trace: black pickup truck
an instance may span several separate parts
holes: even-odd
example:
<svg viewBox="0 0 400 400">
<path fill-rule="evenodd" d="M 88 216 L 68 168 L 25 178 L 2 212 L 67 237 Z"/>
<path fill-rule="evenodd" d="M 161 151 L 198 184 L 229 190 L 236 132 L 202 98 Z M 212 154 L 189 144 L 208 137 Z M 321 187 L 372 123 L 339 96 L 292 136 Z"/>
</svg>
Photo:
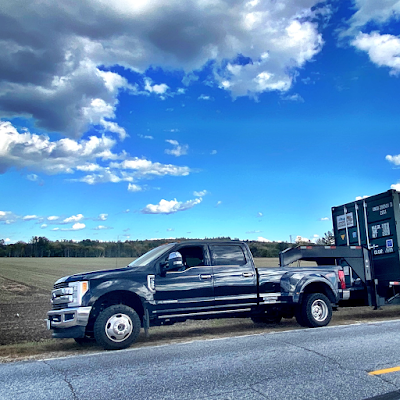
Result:
<svg viewBox="0 0 400 400">
<path fill-rule="evenodd" d="M 246 243 L 235 241 L 226 242 L 206 241 L 189 241 L 180 243 L 165 244 L 150 251 L 123 268 L 84 273 L 61 278 L 55 284 L 52 293 L 52 310 L 48 312 L 48 329 L 52 329 L 54 338 L 73 338 L 79 343 L 94 339 L 106 349 L 123 349 L 135 342 L 142 326 L 147 334 L 150 326 L 170 324 L 188 319 L 202 319 L 236 317 L 249 317 L 256 322 L 279 322 L 282 317 L 289 318 L 295 316 L 300 325 L 311 327 L 325 326 L 330 322 L 333 308 L 343 299 L 345 286 L 343 270 L 340 266 L 292 267 L 256 268 L 250 251 Z"/>
</svg>

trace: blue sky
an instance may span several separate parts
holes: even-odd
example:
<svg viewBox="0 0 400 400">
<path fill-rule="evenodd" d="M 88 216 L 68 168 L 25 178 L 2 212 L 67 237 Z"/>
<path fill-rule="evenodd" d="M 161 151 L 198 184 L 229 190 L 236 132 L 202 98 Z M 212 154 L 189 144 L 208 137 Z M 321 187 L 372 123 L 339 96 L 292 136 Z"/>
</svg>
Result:
<svg viewBox="0 0 400 400">
<path fill-rule="evenodd" d="M 44 236 L 52 240 L 127 240 L 180 237 L 197 238 L 226 236 L 248 240 L 288 241 L 300 236 L 314 241 L 332 228 L 330 207 L 395 188 L 400 190 L 400 110 L 400 1 L 390 0 L 319 1 L 305 0 L 260 1 L 187 0 L 129 1 L 125 0 L 41 1 L 6 0 L 0 12 L 0 187 L 0 238 L 9 243 L 31 240 L 32 236 Z"/>
</svg>

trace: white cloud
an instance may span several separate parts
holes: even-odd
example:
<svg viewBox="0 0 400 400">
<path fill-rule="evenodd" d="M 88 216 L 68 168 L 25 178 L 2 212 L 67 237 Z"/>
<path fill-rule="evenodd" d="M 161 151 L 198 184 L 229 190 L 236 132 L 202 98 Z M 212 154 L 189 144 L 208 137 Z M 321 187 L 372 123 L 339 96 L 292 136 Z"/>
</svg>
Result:
<svg viewBox="0 0 400 400">
<path fill-rule="evenodd" d="M 43 229 L 47 227 L 49 225 L 45 224 L 42 224 L 41 227 L 41 229 Z"/>
<path fill-rule="evenodd" d="M 388 21 L 392 19 L 398 19 L 400 16 L 400 0 L 386 0 L 382 1 L 370 0 L 354 0 L 354 7 L 356 11 L 348 21 L 349 28 L 342 33 L 342 36 L 348 36 L 353 35 L 358 32 L 371 21 L 379 25 L 383 25 Z"/>
<path fill-rule="evenodd" d="M 300 103 L 304 103 L 304 99 L 298 94 L 296 92 L 296 94 L 284 96 L 281 97 L 282 100 L 296 102 Z"/>
<path fill-rule="evenodd" d="M 261 242 L 265 242 L 269 243 L 273 241 L 270 240 L 262 237 L 258 237 L 257 240 L 257 241 Z"/>
<path fill-rule="evenodd" d="M 49 221 L 55 221 L 59 219 L 61 217 L 55 216 L 50 216 L 46 219 Z"/>
<path fill-rule="evenodd" d="M 328 217 L 324 217 L 320 218 L 320 221 L 328 221 L 331 219 Z"/>
<path fill-rule="evenodd" d="M 77 222 L 83 219 L 85 217 L 81 214 L 76 214 L 78 215 L 74 215 L 63 220 L 63 223 L 66 223 Z"/>
<path fill-rule="evenodd" d="M 165 95 L 169 89 L 169 86 L 163 83 L 164 84 L 156 84 L 152 85 L 153 81 L 149 78 L 145 78 L 144 81 L 145 85 L 144 88 L 147 92 L 152 93 L 158 95 L 163 99 L 165 98 L 164 94 Z"/>
<path fill-rule="evenodd" d="M 391 189 L 396 190 L 398 192 L 400 192 L 400 183 L 396 183 L 398 184 L 393 184 L 391 185 Z"/>
<path fill-rule="evenodd" d="M 98 219 L 98 220 L 103 221 L 107 220 L 108 216 L 108 214 L 102 213 L 103 214 L 99 214 Z"/>
<path fill-rule="evenodd" d="M 52 231 L 72 231 L 81 230 L 85 228 L 86 226 L 85 224 L 77 222 L 78 223 L 72 224 L 74 225 L 70 228 L 61 228 L 57 227 L 52 229 Z"/>
<path fill-rule="evenodd" d="M 94 230 L 105 230 L 112 229 L 112 228 L 102 225 L 100 225 L 96 227 L 95 226 Z"/>
<path fill-rule="evenodd" d="M 34 220 L 40 218 L 36 215 L 27 215 L 22 218 L 25 221 L 29 221 Z"/>
<path fill-rule="evenodd" d="M 170 214 L 182 211 L 188 210 L 196 205 L 201 203 L 202 199 L 200 197 L 195 199 L 184 202 L 180 202 L 175 199 L 170 201 L 162 199 L 159 203 L 155 205 L 149 203 L 145 208 L 141 210 L 142 213 L 147 214 Z"/>
<path fill-rule="evenodd" d="M 81 230 L 85 228 L 86 226 L 85 224 L 81 223 L 76 223 L 72 226 L 72 230 Z"/>
<path fill-rule="evenodd" d="M 208 194 L 208 191 L 207 190 L 203 190 L 201 191 L 194 191 L 193 194 L 195 197 L 202 197 Z"/>
<path fill-rule="evenodd" d="M 75 168 L 89 160 L 100 159 L 105 160 L 119 158 L 110 151 L 116 142 L 111 138 L 104 136 L 100 138 L 92 136 L 87 140 L 83 140 L 77 141 L 67 138 L 52 142 L 48 136 L 32 134 L 27 131 L 19 133 L 10 122 L 0 122 L 0 173 L 4 173 L 10 168 L 28 168 L 43 171 L 48 174 L 69 173 L 73 173 Z"/>
<path fill-rule="evenodd" d="M 360 50 L 367 52 L 369 57 L 372 62 L 379 66 L 385 66 L 390 68 L 390 74 L 396 75 L 400 73 L 400 37 L 387 34 L 382 35 L 377 32 L 373 32 L 369 34 L 359 33 L 351 43 L 354 46 Z"/>
<path fill-rule="evenodd" d="M 12 223 L 16 222 L 17 218 L 12 212 L 8 211 L 0 211 L 0 222 L 3 222 L 8 225 Z"/>
<path fill-rule="evenodd" d="M 38 175 L 34 174 L 29 174 L 28 176 L 27 174 L 27 179 L 33 182 L 39 181 L 37 180 L 39 179 Z"/>
<path fill-rule="evenodd" d="M 386 24 L 392 21 L 400 19 L 400 1 L 396 0 L 374 1 L 376 0 L 354 0 L 354 7 L 356 11 L 348 21 L 348 27 L 340 33 L 340 38 L 346 38 L 350 37 L 350 44 L 358 49 L 367 53 L 371 61 L 378 66 L 385 66 L 390 68 L 390 74 L 396 75 L 400 73 L 400 37 L 390 34 L 384 32 Z M 366 33 L 362 31 L 368 29 L 370 24 L 374 27 L 375 31 Z"/>
<path fill-rule="evenodd" d="M 154 138 L 154 137 L 150 135 L 146 135 L 138 134 L 138 137 L 145 139 L 153 140 Z"/>
<path fill-rule="evenodd" d="M 396 155 L 392 156 L 393 155 L 387 155 L 386 158 L 386 160 L 392 163 L 397 166 L 400 165 L 400 155 Z"/>
<path fill-rule="evenodd" d="M 207 95 L 201 94 L 198 98 L 198 100 L 202 100 L 209 101 L 215 100 L 213 98 Z"/>
<path fill-rule="evenodd" d="M 365 195 L 363 196 L 358 196 L 354 199 L 357 200 L 361 200 L 369 197 L 371 196 Z"/>
<path fill-rule="evenodd" d="M 217 202 L 215 206 L 215 207 L 219 207 L 222 203 L 222 201 L 217 201 Z"/>
<path fill-rule="evenodd" d="M 262 212 L 258 212 L 257 215 L 257 217 L 263 217 L 263 213 Z"/>
<path fill-rule="evenodd" d="M 190 168 L 186 167 L 182 167 L 169 164 L 154 163 L 148 160 L 136 158 L 128 158 L 120 163 L 115 163 L 117 162 L 110 163 L 110 168 L 115 169 L 133 171 L 129 174 L 123 174 L 123 180 L 127 180 L 135 178 L 141 178 L 149 176 L 163 176 L 167 175 L 176 176 L 187 176 L 190 172 Z"/>
<path fill-rule="evenodd" d="M 216 155 L 217 154 L 217 150 L 212 150 L 210 154 L 212 155 Z"/>
<path fill-rule="evenodd" d="M 297 236 L 296 239 L 296 243 L 303 242 L 312 242 L 309 239 L 301 236 Z"/>
<path fill-rule="evenodd" d="M 129 183 L 128 186 L 128 191 L 133 192 L 138 192 L 143 190 L 142 187 L 139 186 L 135 184 Z"/>
<path fill-rule="evenodd" d="M 80 181 L 88 184 L 128 182 L 149 177 L 170 175 L 175 176 L 185 176 L 190 174 L 190 167 L 157 163 L 145 159 L 133 158 L 123 151 L 119 156 L 111 151 L 117 142 L 113 139 L 104 135 L 100 138 L 93 136 L 86 140 L 75 141 L 67 138 L 52 142 L 48 136 L 32 134 L 27 131 L 20 133 L 8 122 L 0 122 L 0 174 L 11 168 L 27 168 L 45 172 L 47 174 L 67 174 L 90 173 L 80 178 L 69 179 L 72 181 Z M 185 152 L 187 148 L 178 144 L 174 150 L 176 154 Z M 115 162 L 121 159 L 125 161 Z M 106 165 L 100 165 L 100 162 Z"/>
<path fill-rule="evenodd" d="M 296 70 L 312 59 L 321 49 L 323 42 L 319 29 L 317 15 L 328 16 L 327 8 L 321 7 L 319 0 L 283 0 L 272 2 L 182 0 L 159 0 L 152 2 L 117 0 L 111 2 L 103 0 L 80 0 L 78 5 L 67 2 L 61 7 L 58 2 L 38 1 L 28 8 L 23 0 L 6 0 L 2 12 L 3 39 L 0 43 L 2 58 L 2 80 L 0 84 L 0 116 L 32 116 L 39 127 L 52 132 L 60 132 L 71 138 L 79 138 L 92 123 L 124 137 L 124 128 L 109 123 L 115 116 L 119 92 L 125 90 L 132 94 L 154 94 L 162 97 L 168 95 L 170 90 L 164 83 L 154 84 L 144 75 L 144 90 L 139 90 L 137 85 L 131 85 L 120 75 L 106 69 L 118 65 L 142 74 L 151 67 L 186 71 L 186 84 L 197 80 L 196 72 L 213 60 L 213 81 L 236 96 L 255 95 L 260 92 L 273 90 L 284 91 L 291 87 Z M 174 94 L 183 94 L 185 89 L 179 88 Z M 242 54 L 244 59 L 238 60 L 238 54 Z"/>
<path fill-rule="evenodd" d="M 175 147 L 172 149 L 166 149 L 165 152 L 166 154 L 173 155 L 177 157 L 187 154 L 189 146 L 187 145 L 180 145 L 178 141 L 174 140 L 167 140 L 165 141 Z"/>
</svg>

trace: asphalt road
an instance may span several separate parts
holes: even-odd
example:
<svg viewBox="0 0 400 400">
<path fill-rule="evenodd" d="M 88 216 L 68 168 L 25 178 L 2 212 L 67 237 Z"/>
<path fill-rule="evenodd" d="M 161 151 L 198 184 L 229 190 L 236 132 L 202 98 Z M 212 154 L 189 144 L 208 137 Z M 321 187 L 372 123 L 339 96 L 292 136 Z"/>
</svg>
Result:
<svg viewBox="0 0 400 400">
<path fill-rule="evenodd" d="M 118 351 L 39 361 L 21 362 L 0 365 L 0 399 L 34 400 L 39 399 L 54 400 L 149 399 L 236 399 L 323 399 L 358 400 L 391 393 L 381 399 L 400 399 L 400 371 L 370 375 L 371 371 L 400 366 L 400 320 L 359 325 L 331 327 L 210 340 Z"/>
</svg>

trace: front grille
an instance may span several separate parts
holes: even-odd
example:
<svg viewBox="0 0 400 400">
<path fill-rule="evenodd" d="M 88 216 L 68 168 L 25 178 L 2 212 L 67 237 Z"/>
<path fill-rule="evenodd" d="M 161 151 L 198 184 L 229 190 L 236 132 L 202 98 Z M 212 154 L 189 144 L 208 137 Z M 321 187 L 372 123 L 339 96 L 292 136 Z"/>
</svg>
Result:
<svg viewBox="0 0 400 400">
<path fill-rule="evenodd" d="M 53 310 L 60 310 L 66 308 L 68 308 L 68 303 L 63 303 L 59 304 L 53 304 L 52 307 Z"/>
<path fill-rule="evenodd" d="M 63 283 L 54 284 L 54 289 L 56 289 L 68 287 L 68 282 L 61 282 Z"/>
</svg>

